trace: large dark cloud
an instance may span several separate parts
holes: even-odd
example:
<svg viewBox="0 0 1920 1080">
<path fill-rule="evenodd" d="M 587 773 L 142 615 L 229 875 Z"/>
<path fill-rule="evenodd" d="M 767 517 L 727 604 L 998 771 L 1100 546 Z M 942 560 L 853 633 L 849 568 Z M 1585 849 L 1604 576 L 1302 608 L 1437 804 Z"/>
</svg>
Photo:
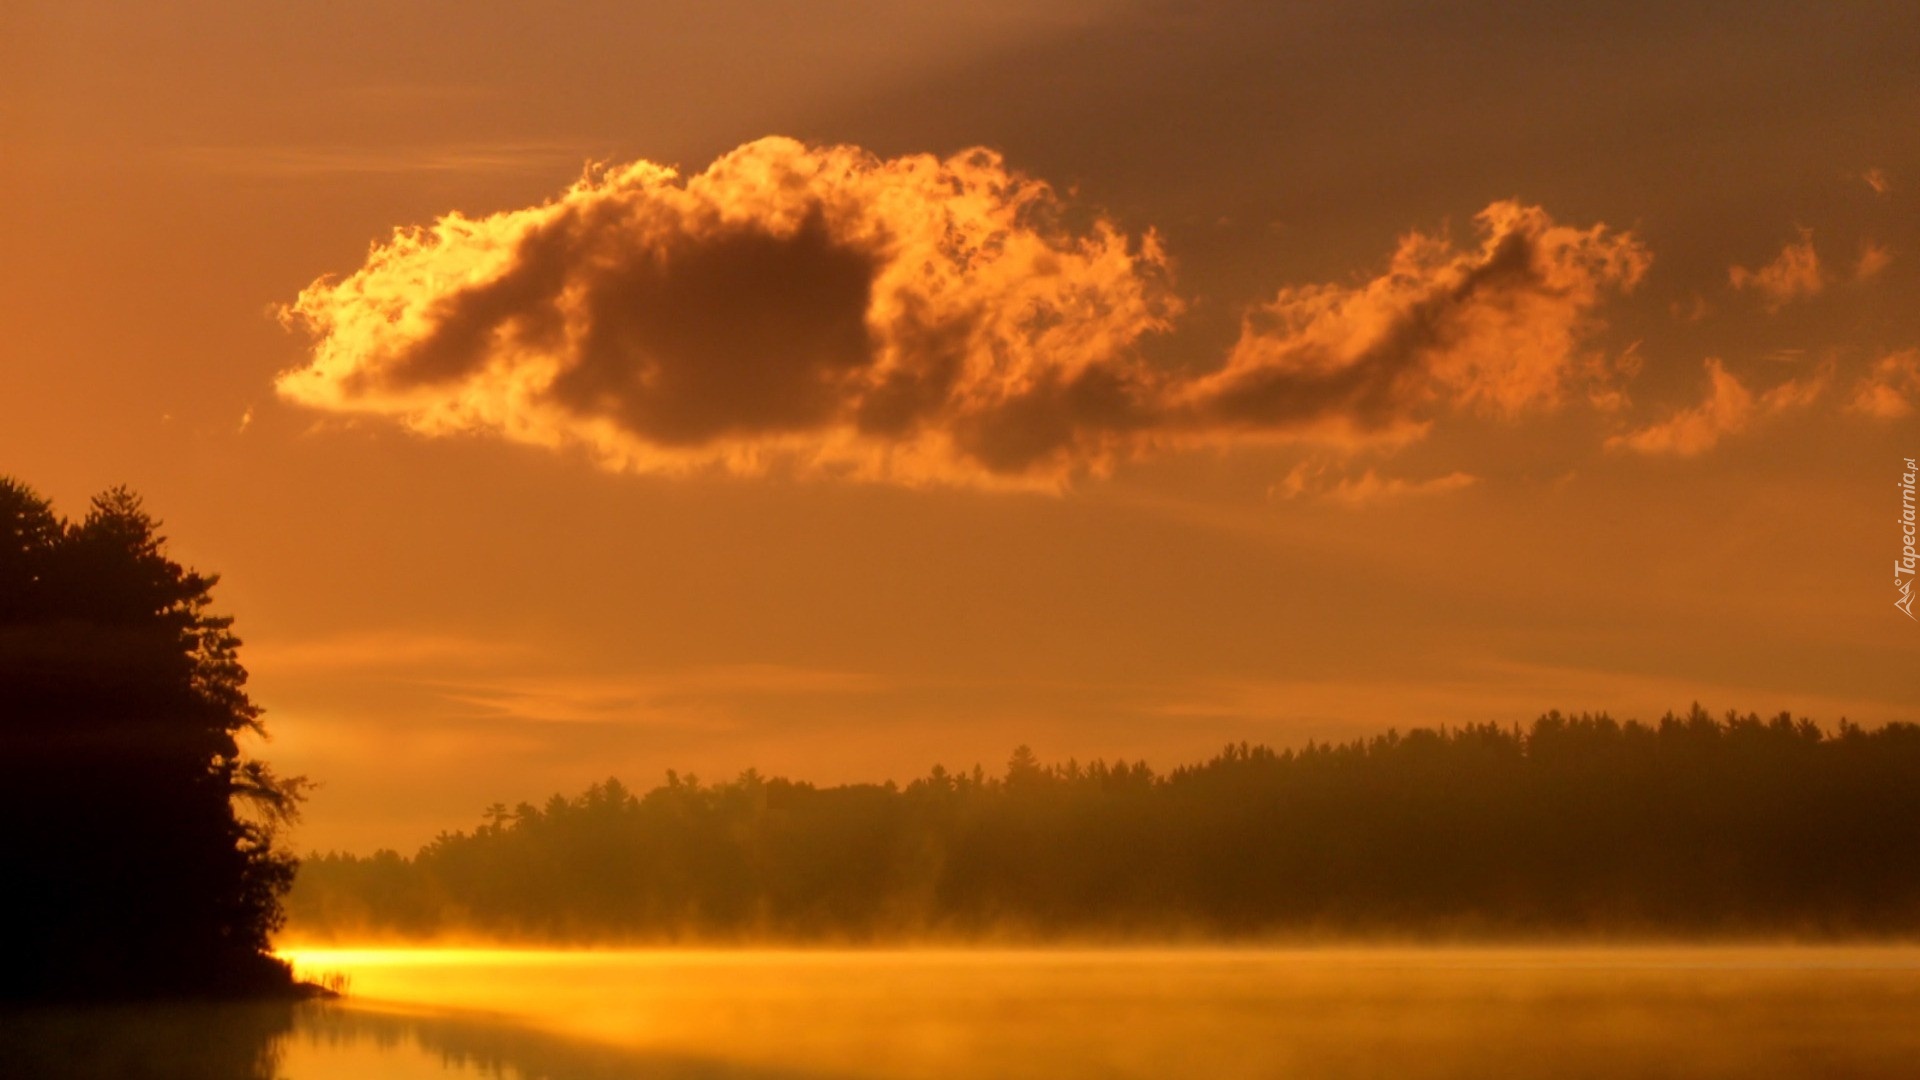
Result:
<svg viewBox="0 0 1920 1080">
<path fill-rule="evenodd" d="M 806 430 L 830 423 L 877 359 L 865 319 L 878 260 L 874 254 L 836 243 L 816 215 L 785 237 L 749 225 L 730 227 L 692 241 L 682 237 L 649 251 L 617 251 L 582 287 L 582 323 L 575 362 L 553 378 L 551 399 L 580 416 L 609 416 L 634 436 L 666 446 L 697 446 L 720 438 Z"/>
<path fill-rule="evenodd" d="M 1074 232 L 1049 187 L 1011 173 L 990 153 L 881 160 L 858 150 L 767 139 L 740 148 L 682 184 L 672 172 L 645 163 L 593 174 L 547 205 L 473 220 L 457 216 L 396 235 L 349 278 L 316 282 L 290 309 L 318 338 L 311 363 L 280 378 L 283 395 L 324 409 L 391 414 L 426 432 L 484 429 L 545 446 L 585 442 L 614 467 L 663 472 L 717 466 L 748 474 L 780 466 L 893 481 L 1049 485 L 1112 454 L 1137 410 L 1123 399 L 1150 380 L 1133 352 L 1140 336 L 1165 329 L 1177 309 L 1154 238 L 1130 240 L 1103 221 Z"/>
<path fill-rule="evenodd" d="M 663 472 L 716 467 L 749 474 L 777 468 L 896 482 L 1050 487 L 1156 445 L 1274 438 L 1347 443 L 1405 439 L 1448 407 L 1508 413 L 1554 404 L 1587 359 L 1580 347 L 1606 294 L 1635 284 L 1648 258 L 1631 235 L 1556 225 L 1540 209 L 1499 202 L 1482 213 L 1477 248 L 1417 233 L 1404 238 L 1383 275 L 1357 284 L 1292 287 L 1250 313 L 1228 360 L 1206 376 L 1175 378 L 1140 359 L 1139 340 L 1167 330 L 1180 308 L 1154 235 L 1129 239 L 1104 220 L 1070 229 L 1068 209 L 1047 185 L 1011 172 L 990 152 L 883 160 L 855 149 L 767 139 L 739 148 L 689 180 L 647 163 L 593 172 L 551 203 L 474 220 L 456 215 L 396 235 L 348 278 L 315 282 L 289 310 L 317 339 L 310 363 L 281 377 L 282 394 L 321 409 L 391 415 L 426 433 L 476 429 L 539 445 L 587 444 L 611 467 Z"/>
</svg>

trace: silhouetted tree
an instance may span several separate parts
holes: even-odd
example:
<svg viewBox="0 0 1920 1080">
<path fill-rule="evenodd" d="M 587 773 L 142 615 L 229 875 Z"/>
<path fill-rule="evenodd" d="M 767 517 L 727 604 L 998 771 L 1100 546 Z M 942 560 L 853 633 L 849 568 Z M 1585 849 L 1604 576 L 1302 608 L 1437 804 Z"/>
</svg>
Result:
<svg viewBox="0 0 1920 1080">
<path fill-rule="evenodd" d="M 257 992 L 291 985 L 285 966 L 268 955 L 268 936 L 282 921 L 280 899 L 292 881 L 295 861 L 274 847 L 274 830 L 294 815 L 304 782 L 277 778 L 265 763 L 242 756 L 237 737 L 262 731 L 259 708 L 248 698 L 230 619 L 208 611 L 215 578 L 184 568 L 167 557 L 158 525 L 133 493 L 118 488 L 98 496 L 80 522 L 61 521 L 47 502 L 18 482 L 0 477 L 0 822 L 13 944 L 0 968 L 0 994 L 15 997 Z"/>
</svg>

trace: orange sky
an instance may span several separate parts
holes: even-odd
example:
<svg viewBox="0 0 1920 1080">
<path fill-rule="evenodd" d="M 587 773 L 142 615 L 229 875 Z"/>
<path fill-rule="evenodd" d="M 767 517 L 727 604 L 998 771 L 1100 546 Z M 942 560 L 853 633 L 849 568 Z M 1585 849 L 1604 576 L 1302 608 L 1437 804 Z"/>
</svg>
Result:
<svg viewBox="0 0 1920 1080">
<path fill-rule="evenodd" d="M 1020 741 L 1047 758 L 1127 755 L 1168 767 L 1242 738 L 1284 744 L 1420 724 L 1522 720 L 1550 707 L 1650 718 L 1687 705 L 1920 721 L 1920 627 L 1893 607 L 1903 459 L 1920 454 L 1919 11 L 1909 3 L 1477 4 L 723 2 L 673 4 L 23 3 L 0 10 L 0 465 L 77 513 L 94 490 L 129 482 L 166 518 L 177 555 L 222 575 L 282 768 L 321 779 L 296 847 L 410 846 L 500 800 L 536 799 L 613 774 L 646 786 L 671 767 L 719 778 L 747 766 L 824 781 L 912 776 L 934 763 L 995 765 Z"/>
</svg>

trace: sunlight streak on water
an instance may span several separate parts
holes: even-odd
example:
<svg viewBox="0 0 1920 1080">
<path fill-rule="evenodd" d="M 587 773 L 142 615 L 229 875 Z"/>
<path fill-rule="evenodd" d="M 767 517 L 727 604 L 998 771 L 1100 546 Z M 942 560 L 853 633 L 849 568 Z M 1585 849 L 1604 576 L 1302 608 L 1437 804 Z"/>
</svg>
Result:
<svg viewBox="0 0 1920 1080">
<path fill-rule="evenodd" d="M 1909 1076 L 1920 1049 L 1920 948 L 1592 947 L 1588 948 L 1335 948 L 1272 950 L 721 950 L 543 951 L 480 948 L 283 950 L 301 973 L 342 972 L 350 978 L 350 1010 L 454 1009 L 551 1038 L 667 1061 L 696 1061 L 766 1075 L 866 1077 L 1299 1076 L 1321 1077 L 1546 1075 L 1594 1078 L 1648 1074 L 1754 1078 L 1823 1074 Z"/>
</svg>

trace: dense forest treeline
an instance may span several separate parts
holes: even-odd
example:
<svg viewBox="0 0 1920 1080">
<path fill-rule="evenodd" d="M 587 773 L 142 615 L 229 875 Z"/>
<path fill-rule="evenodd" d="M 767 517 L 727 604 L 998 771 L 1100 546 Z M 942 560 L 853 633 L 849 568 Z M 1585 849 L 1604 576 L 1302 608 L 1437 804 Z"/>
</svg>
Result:
<svg viewBox="0 0 1920 1080">
<path fill-rule="evenodd" d="M 1528 726 L 1423 730 L 1283 751 L 1239 744 L 1204 763 L 1159 774 L 1143 763 L 1042 765 L 1023 747 L 1000 775 L 936 769 L 909 784 L 819 786 L 749 773 L 717 785 L 677 776 L 641 795 L 613 779 L 543 805 L 493 806 L 474 830 L 443 834 L 414 854 L 315 855 L 305 860 L 288 905 L 296 936 L 443 935 L 560 942 L 706 940 L 848 941 L 1005 935 L 1040 937 L 1237 937 L 1321 933 L 1601 934 L 1920 933 L 1920 724 L 1826 729 L 1790 715 L 1713 717 L 1698 707 L 1652 724 L 1549 713 Z"/>
</svg>

